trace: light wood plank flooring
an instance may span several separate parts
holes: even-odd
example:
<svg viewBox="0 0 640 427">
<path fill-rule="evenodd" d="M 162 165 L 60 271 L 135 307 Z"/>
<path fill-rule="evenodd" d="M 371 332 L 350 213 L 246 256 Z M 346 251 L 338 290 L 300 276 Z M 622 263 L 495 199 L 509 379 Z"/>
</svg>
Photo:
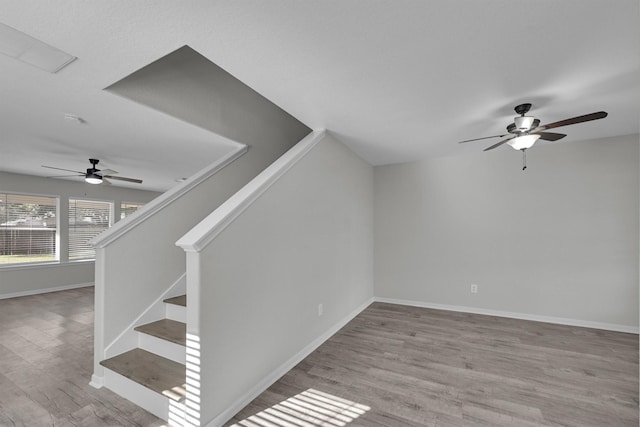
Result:
<svg viewBox="0 0 640 427">
<path fill-rule="evenodd" d="M 412 307 L 375 303 L 236 415 L 227 426 L 384 426 L 638 426 L 638 335 Z"/>
<path fill-rule="evenodd" d="M 104 388 L 99 390 L 88 385 L 93 371 L 93 343 L 94 291 L 92 287 L 24 297 L 0 300 L 0 426 L 44 427 L 49 426 L 63 427 L 140 426 L 163 426 L 165 423 L 142 409 Z"/>
<path fill-rule="evenodd" d="M 375 303 L 245 408 L 227 425 L 254 426 L 338 426 L 638 426 L 638 335 Z M 162 421 L 105 389 L 97 390 L 88 385 L 92 371 L 93 327 L 93 288 L 73 290 L 5 300 L 0 300 L 0 426 L 163 426 Z"/>
</svg>

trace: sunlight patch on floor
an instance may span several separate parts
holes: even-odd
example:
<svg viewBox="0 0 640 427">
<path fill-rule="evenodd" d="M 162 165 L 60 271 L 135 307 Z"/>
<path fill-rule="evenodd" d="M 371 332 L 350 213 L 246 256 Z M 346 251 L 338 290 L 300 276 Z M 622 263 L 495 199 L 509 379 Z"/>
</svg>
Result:
<svg viewBox="0 0 640 427">
<path fill-rule="evenodd" d="M 333 427 L 346 426 L 368 411 L 370 407 L 310 388 L 271 407 L 233 425 L 232 427 L 314 427 L 318 426 Z"/>
</svg>

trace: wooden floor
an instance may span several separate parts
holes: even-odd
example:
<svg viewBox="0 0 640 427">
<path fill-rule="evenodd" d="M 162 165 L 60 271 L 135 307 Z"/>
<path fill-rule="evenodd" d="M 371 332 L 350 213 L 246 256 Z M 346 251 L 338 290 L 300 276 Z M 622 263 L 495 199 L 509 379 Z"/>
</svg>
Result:
<svg viewBox="0 0 640 427">
<path fill-rule="evenodd" d="M 245 408 L 228 425 L 270 427 L 357 426 L 638 426 L 638 335 L 483 316 L 375 303 Z M 83 426 L 161 426 L 165 424 L 145 411 L 105 389 L 96 390 L 88 385 L 92 371 L 93 327 L 93 287 L 5 300 L 0 300 L 0 426 Z"/>
<path fill-rule="evenodd" d="M 93 371 L 93 343 L 94 291 L 92 287 L 11 299 L 0 300 L 0 426 L 55 427 L 134 426 L 164 426 L 164 422 L 105 388 L 98 390 L 88 385 Z"/>
<path fill-rule="evenodd" d="M 638 335 L 477 315 L 375 303 L 235 416 L 228 426 L 382 426 L 638 426 Z"/>
</svg>

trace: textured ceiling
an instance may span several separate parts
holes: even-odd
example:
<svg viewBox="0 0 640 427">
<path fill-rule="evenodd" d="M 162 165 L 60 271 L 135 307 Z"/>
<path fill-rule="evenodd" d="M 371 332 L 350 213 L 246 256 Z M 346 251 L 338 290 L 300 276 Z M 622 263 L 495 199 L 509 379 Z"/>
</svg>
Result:
<svg viewBox="0 0 640 427">
<path fill-rule="evenodd" d="M 574 0 L 506 1 L 502 0 L 356 1 L 237 0 L 217 1 L 80 1 L 2 0 L 1 22 L 79 57 L 76 61 L 55 75 L 0 55 L 0 170 L 37 175 L 50 175 L 42 164 L 83 171 L 92 155 L 122 175 L 145 179 L 143 188 L 162 190 L 175 184 L 175 178 L 188 176 L 230 150 L 234 145 L 203 129 L 106 92 L 102 89 L 185 44 L 190 46 L 312 128 L 327 128 L 372 164 L 395 163 L 433 156 L 479 153 L 488 144 L 484 141 L 460 145 L 456 141 L 501 133 L 514 116 L 513 108 L 517 103 L 532 102 L 532 112 L 543 124 L 605 109 L 609 118 L 564 128 L 570 141 L 637 133 L 640 119 L 640 3 L 636 0 Z M 64 119 L 65 112 L 81 116 L 87 123 L 79 124 Z"/>
</svg>

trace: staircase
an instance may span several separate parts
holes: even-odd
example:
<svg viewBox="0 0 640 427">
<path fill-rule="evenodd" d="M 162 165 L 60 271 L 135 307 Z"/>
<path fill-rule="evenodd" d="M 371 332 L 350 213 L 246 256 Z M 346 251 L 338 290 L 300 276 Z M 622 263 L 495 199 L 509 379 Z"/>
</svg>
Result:
<svg viewBox="0 0 640 427">
<path fill-rule="evenodd" d="M 165 318 L 135 327 L 138 347 L 100 362 L 105 369 L 105 386 L 164 420 L 175 421 L 184 416 L 184 406 L 186 375 L 185 363 L 186 355 L 186 295 L 164 299 Z"/>
</svg>

